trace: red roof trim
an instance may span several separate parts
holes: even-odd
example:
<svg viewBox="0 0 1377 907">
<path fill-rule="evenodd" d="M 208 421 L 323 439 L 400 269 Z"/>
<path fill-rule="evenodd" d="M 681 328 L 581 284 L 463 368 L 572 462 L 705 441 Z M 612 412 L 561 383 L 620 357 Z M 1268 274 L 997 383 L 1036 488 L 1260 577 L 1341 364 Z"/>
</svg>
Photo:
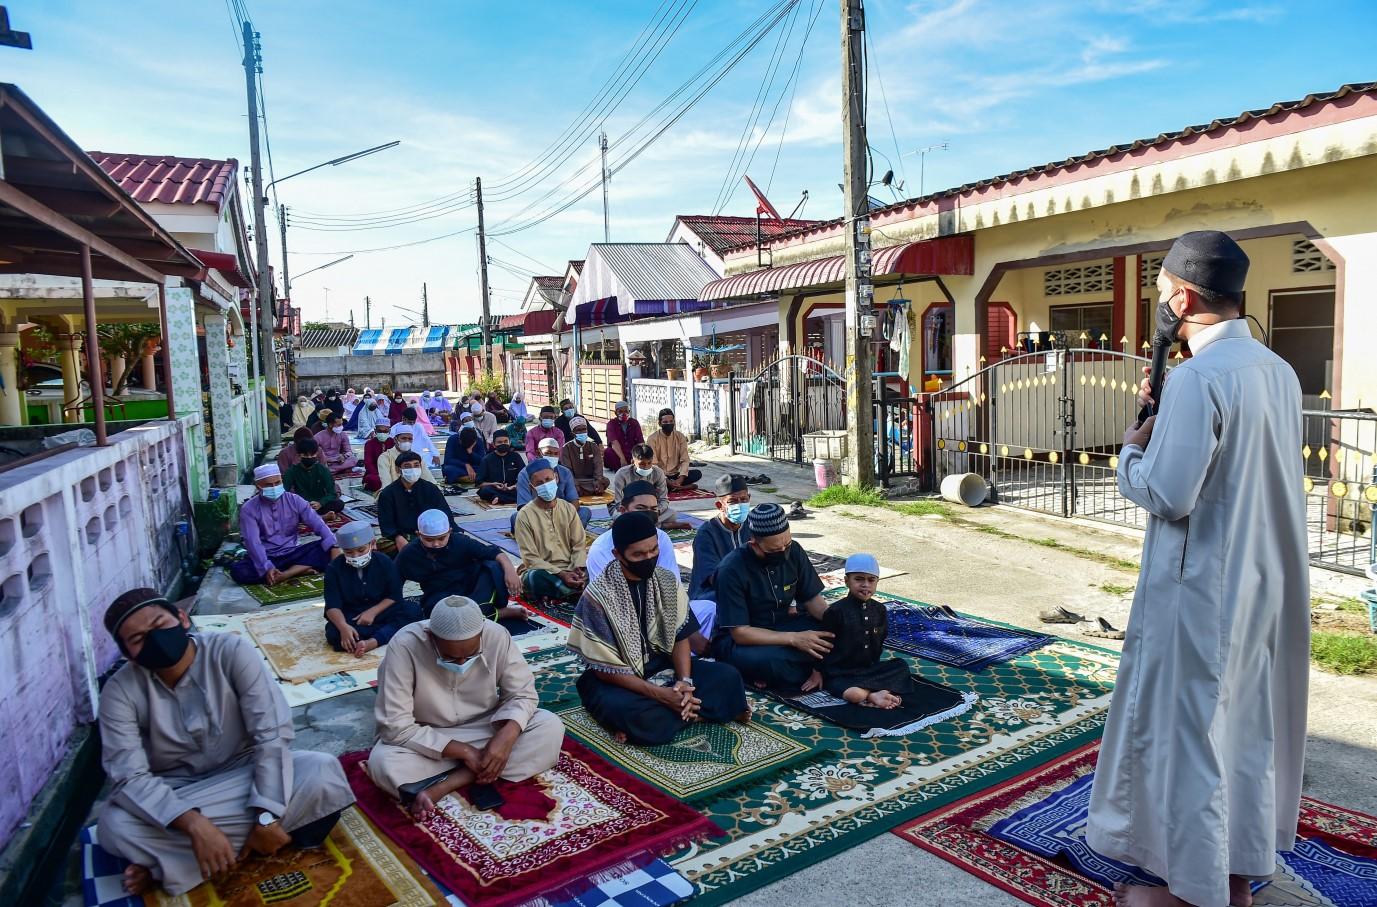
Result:
<svg viewBox="0 0 1377 907">
<path fill-rule="evenodd" d="M 930 275 L 967 276 L 974 274 L 974 238 L 972 234 L 962 234 L 882 248 L 874 253 L 872 273 L 876 276 L 895 275 L 926 276 Z M 781 267 L 761 269 L 712 281 L 703 288 L 699 298 L 704 301 L 748 297 L 771 292 L 844 282 L 846 273 L 844 256 L 832 256 Z"/>
</svg>

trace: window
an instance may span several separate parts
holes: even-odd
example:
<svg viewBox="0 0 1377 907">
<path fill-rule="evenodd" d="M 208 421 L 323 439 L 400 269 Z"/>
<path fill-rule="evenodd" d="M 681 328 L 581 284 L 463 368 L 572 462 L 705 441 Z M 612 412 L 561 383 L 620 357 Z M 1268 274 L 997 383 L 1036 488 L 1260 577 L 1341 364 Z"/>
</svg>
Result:
<svg viewBox="0 0 1377 907">
<path fill-rule="evenodd" d="M 923 316 L 923 371 L 924 375 L 939 374 L 951 375 L 952 371 L 952 338 L 954 315 L 952 305 L 934 305 L 926 310 Z"/>
<path fill-rule="evenodd" d="M 1140 287 L 1146 289 L 1154 288 L 1165 257 L 1165 253 L 1144 254 L 1141 258 L 1140 277 Z"/>
<path fill-rule="evenodd" d="M 1334 264 L 1309 239 L 1298 239 L 1292 241 L 1292 273 L 1324 272 L 1334 270 Z"/>
<path fill-rule="evenodd" d="M 1054 332 L 1064 332 L 1070 346 L 1097 348 L 1101 343 L 1101 335 L 1108 337 L 1112 330 L 1112 303 L 1069 306 L 1055 306 L 1050 309 L 1050 330 Z M 1103 343 L 1107 346 L 1112 345 L 1113 337 Z"/>
<path fill-rule="evenodd" d="M 1048 296 L 1062 296 L 1089 293 L 1113 292 L 1113 265 L 1111 261 L 1100 264 L 1094 264 L 1054 269 L 1044 272 L 1044 293 Z"/>
</svg>

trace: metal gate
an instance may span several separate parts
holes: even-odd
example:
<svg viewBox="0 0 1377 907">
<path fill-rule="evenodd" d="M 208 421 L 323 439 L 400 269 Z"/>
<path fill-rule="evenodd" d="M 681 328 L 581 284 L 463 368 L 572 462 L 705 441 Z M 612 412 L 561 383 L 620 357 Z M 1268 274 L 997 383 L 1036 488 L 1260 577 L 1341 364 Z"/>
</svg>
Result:
<svg viewBox="0 0 1377 907">
<path fill-rule="evenodd" d="M 748 379 L 731 378 L 728 383 L 731 414 L 729 421 L 732 454 L 741 453 L 801 464 L 804 459 L 804 435 L 815 431 L 845 429 L 847 423 L 845 383 L 841 376 L 825 364 L 808 356 L 792 355 L 779 358 Z"/>
</svg>

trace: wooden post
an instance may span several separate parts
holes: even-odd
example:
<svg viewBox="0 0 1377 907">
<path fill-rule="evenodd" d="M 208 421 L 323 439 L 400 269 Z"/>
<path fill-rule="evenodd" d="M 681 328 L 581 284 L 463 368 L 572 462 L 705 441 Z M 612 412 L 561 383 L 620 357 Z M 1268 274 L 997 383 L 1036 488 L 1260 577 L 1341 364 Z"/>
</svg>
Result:
<svg viewBox="0 0 1377 907">
<path fill-rule="evenodd" d="M 104 395 L 102 365 L 95 308 L 90 247 L 82 243 L 80 254 L 88 365 L 88 377 L 91 388 L 95 431 L 98 446 L 108 446 L 104 409 Z"/>
</svg>

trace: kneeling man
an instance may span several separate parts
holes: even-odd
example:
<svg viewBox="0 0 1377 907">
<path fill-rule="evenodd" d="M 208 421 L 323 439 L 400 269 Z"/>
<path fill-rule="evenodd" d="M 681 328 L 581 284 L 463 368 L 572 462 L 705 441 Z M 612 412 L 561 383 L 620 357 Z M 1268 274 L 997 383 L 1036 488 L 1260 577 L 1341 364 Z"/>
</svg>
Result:
<svg viewBox="0 0 1377 907">
<path fill-rule="evenodd" d="M 375 714 L 379 735 L 366 766 L 372 780 L 388 793 L 399 797 L 418 819 L 430 815 L 441 798 L 471 783 L 489 784 L 497 780 L 520 781 L 551 768 L 557 760 L 565 731 L 559 717 L 538 707 L 539 700 L 531 670 L 505 629 L 485 618 L 476 602 L 461 596 L 451 596 L 436 604 L 429 620 L 408 626 L 391 639 L 379 673 Z"/>
<path fill-rule="evenodd" d="M 740 673 L 728 664 L 691 659 L 690 637 L 699 629 L 676 572 L 657 565 L 659 544 L 655 520 L 643 512 L 619 515 L 612 526 L 614 562 L 593 578 L 577 604 L 568 643 L 588 667 L 576 684 L 585 708 L 621 741 L 644 745 L 666 744 L 687 724 L 698 721 L 718 723 L 749 720 L 750 714 Z M 672 666 L 675 679 L 664 686 L 648 679 Z"/>
<path fill-rule="evenodd" d="M 129 661 L 104 685 L 99 710 L 102 762 L 113 792 L 99 814 L 99 842 L 104 849 L 131 862 L 124 875 L 126 890 L 138 896 L 160 884 L 169 895 L 180 895 L 229 868 L 251 852 L 270 855 L 286 845 L 318 847 L 354 798 L 337 758 L 326 754 L 288 749 L 294 734 L 291 710 L 252 643 L 233 633 L 192 632 L 188 616 L 153 590 L 142 588 L 121 594 L 104 614 L 104 625 Z"/>
</svg>

